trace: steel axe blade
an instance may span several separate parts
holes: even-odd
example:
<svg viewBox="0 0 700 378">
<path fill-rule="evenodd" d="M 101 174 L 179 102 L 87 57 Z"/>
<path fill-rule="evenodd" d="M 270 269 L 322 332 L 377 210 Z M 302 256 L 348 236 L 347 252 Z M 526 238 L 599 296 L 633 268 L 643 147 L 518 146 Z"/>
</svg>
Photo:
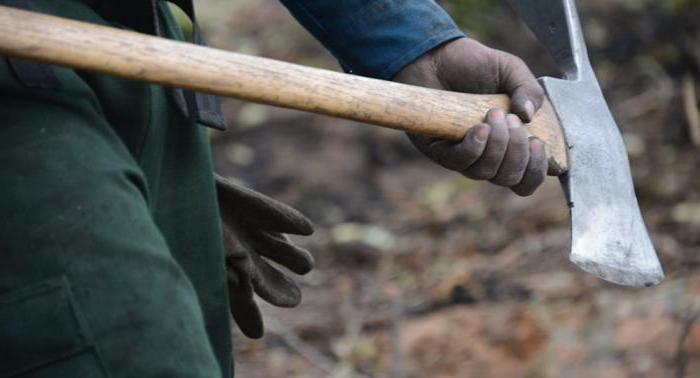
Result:
<svg viewBox="0 0 700 378">
<path fill-rule="evenodd" d="M 603 279 L 617 284 L 633 286 L 652 286 L 663 280 L 663 271 L 649 237 L 637 202 L 625 147 L 619 130 L 611 114 L 590 64 L 574 0 L 511 0 L 511 4 L 550 53 L 563 73 L 563 79 L 544 77 L 539 79 L 560 119 L 569 148 L 570 171 L 560 178 L 570 207 L 571 245 L 570 260 L 582 269 Z"/>
</svg>

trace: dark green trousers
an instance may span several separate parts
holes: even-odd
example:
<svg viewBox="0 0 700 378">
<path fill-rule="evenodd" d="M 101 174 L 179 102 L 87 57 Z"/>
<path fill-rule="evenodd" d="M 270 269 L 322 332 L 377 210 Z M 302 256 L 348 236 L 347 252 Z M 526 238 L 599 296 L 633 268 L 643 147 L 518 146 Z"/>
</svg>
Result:
<svg viewBox="0 0 700 378">
<path fill-rule="evenodd" d="M 228 306 L 220 223 L 217 208 L 207 130 L 181 115 L 163 87 L 55 67 L 51 69 L 58 80 L 57 88 L 34 88 L 21 81 L 6 59 L 0 57 L 0 376 L 43 377 L 215 377 L 231 375 L 231 354 Z M 107 22 L 77 0 L 34 0 L 31 5 L 38 11 L 103 24 Z M 177 38 L 179 31 L 163 3 L 158 11 L 168 34 Z"/>
</svg>

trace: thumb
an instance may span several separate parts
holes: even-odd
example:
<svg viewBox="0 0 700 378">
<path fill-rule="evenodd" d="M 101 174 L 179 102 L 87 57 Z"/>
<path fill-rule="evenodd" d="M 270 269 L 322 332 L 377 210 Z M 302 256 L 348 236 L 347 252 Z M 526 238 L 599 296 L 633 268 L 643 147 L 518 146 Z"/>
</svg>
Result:
<svg viewBox="0 0 700 378">
<path fill-rule="evenodd" d="M 508 53 L 504 58 L 500 59 L 501 64 L 500 68 L 501 74 L 501 86 L 511 97 L 511 112 L 519 116 L 523 122 L 530 122 L 533 118 L 537 110 L 541 107 L 544 100 L 544 91 L 526 64 L 519 58 Z"/>
</svg>

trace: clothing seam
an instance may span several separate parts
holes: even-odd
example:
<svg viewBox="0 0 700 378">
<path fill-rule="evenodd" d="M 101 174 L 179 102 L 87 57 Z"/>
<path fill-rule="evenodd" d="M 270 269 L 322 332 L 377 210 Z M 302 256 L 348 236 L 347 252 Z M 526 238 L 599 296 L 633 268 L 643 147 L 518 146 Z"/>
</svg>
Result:
<svg viewBox="0 0 700 378">
<path fill-rule="evenodd" d="M 328 31 L 320 21 L 314 16 L 313 15 L 303 4 L 297 3 L 297 7 L 307 15 L 319 28 L 324 34 L 329 35 L 331 34 Z"/>
<path fill-rule="evenodd" d="M 67 294 L 67 298 L 73 311 L 72 312 L 79 331 L 81 336 L 85 341 L 84 345 L 86 350 L 92 350 L 95 359 L 96 359 L 106 378 L 111 378 L 110 369 L 108 368 L 107 361 L 103 358 L 103 354 L 92 332 L 92 329 L 87 319 L 81 311 L 79 304 L 74 295 L 70 281 L 68 276 L 63 276 L 63 284 Z"/>
<path fill-rule="evenodd" d="M 53 364 L 79 355 L 91 350 L 95 353 L 95 356 L 106 377 L 111 377 L 106 368 L 105 363 L 97 349 L 96 343 L 90 331 L 89 326 L 80 313 L 68 280 L 67 276 L 63 275 L 58 278 L 51 278 L 27 288 L 22 288 L 5 293 L 0 294 L 0 307 L 12 305 L 16 303 L 22 303 L 33 299 L 45 297 L 49 295 L 64 294 L 64 298 L 68 305 L 68 310 L 70 313 L 70 317 L 74 324 L 76 341 L 74 346 L 68 350 L 51 357 L 27 366 L 23 366 L 19 368 L 9 372 L 9 376 L 31 372 Z"/>
<path fill-rule="evenodd" d="M 144 161 L 143 152 L 145 148 L 148 137 L 153 129 L 152 125 L 153 121 L 153 108 L 152 103 L 153 91 L 152 84 L 145 84 L 148 89 L 148 94 L 146 100 L 146 109 L 148 109 L 147 115 L 147 119 L 145 121 L 145 129 L 142 133 L 141 139 L 139 143 L 138 151 L 135 151 L 137 155 L 135 160 L 138 162 L 139 167 L 143 166 Z"/>
<path fill-rule="evenodd" d="M 331 37 L 331 34 L 328 30 L 318 18 L 313 15 L 303 4 L 297 3 L 296 8 L 303 12 L 318 28 L 322 33 L 324 37 L 317 37 L 324 46 L 330 51 L 338 52 L 338 55 L 345 55 L 344 50 L 341 45 L 336 44 Z M 341 67 L 344 66 L 343 61 L 355 62 L 351 59 L 345 59 L 345 57 L 336 57 Z"/>
</svg>

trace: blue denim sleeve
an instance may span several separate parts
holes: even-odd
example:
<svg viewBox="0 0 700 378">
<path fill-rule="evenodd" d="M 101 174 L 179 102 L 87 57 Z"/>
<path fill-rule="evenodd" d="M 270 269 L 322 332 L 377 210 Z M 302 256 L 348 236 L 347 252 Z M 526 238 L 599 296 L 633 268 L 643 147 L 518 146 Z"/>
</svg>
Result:
<svg viewBox="0 0 700 378">
<path fill-rule="evenodd" d="M 464 36 L 447 13 L 433 0 L 281 0 L 296 19 L 320 41 L 338 60 L 345 71 L 361 75 L 383 79 L 390 79 L 407 64 L 439 44 Z"/>
</svg>

